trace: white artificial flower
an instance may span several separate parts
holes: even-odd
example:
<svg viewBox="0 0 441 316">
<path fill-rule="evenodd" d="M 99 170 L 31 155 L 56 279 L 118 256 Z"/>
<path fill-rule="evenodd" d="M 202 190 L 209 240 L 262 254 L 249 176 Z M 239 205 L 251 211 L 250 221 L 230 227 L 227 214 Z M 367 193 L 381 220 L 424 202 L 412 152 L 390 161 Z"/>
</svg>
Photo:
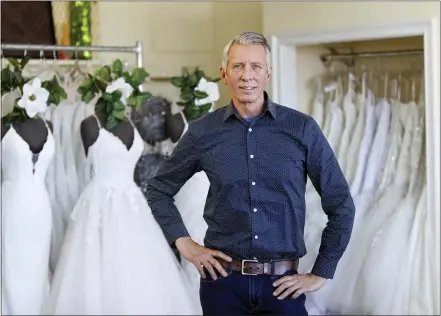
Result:
<svg viewBox="0 0 441 316">
<path fill-rule="evenodd" d="M 198 106 L 211 103 L 212 104 L 217 101 L 220 97 L 220 94 L 218 84 L 214 82 L 210 82 L 205 79 L 206 78 L 201 78 L 195 90 L 207 93 L 209 95 L 205 98 L 201 99 L 195 99 L 195 105 Z"/>
<path fill-rule="evenodd" d="M 35 116 L 36 114 L 45 112 L 47 108 L 47 101 L 49 97 L 49 91 L 41 87 L 41 80 L 38 78 L 34 78 L 30 83 L 26 83 L 23 88 L 23 95 L 17 103 L 19 107 L 26 109 L 26 114 L 31 118 Z"/>
<path fill-rule="evenodd" d="M 117 90 L 118 90 L 122 93 L 121 100 L 125 106 L 126 106 L 128 97 L 131 95 L 134 89 L 133 88 L 130 84 L 126 83 L 124 78 L 120 76 L 116 81 L 112 82 L 109 86 L 106 87 L 106 91 L 107 93 L 111 93 Z"/>
</svg>

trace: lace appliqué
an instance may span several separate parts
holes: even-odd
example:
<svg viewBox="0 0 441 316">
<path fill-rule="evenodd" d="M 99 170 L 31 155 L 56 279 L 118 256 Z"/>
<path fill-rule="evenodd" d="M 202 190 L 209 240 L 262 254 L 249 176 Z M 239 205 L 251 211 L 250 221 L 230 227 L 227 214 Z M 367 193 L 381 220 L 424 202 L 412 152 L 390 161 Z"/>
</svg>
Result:
<svg viewBox="0 0 441 316">
<path fill-rule="evenodd" d="M 93 203 L 83 198 L 80 198 L 70 216 L 72 221 L 76 221 L 79 217 L 83 215 L 82 213 L 86 212 L 88 217 L 86 224 L 86 233 L 85 237 L 86 245 L 90 245 L 94 239 L 99 234 L 102 222 L 102 217 L 100 208 Z"/>
<path fill-rule="evenodd" d="M 76 221 L 80 216 L 85 216 L 82 214 L 86 211 L 88 218 L 86 225 L 85 239 L 86 245 L 90 245 L 94 240 L 99 240 L 99 236 L 101 232 L 103 212 L 107 211 L 99 207 L 94 203 L 86 199 L 81 196 L 70 216 L 72 221 Z M 133 191 L 133 188 L 109 184 L 106 184 L 105 200 L 110 200 L 112 196 L 115 192 L 117 190 L 128 198 L 130 206 L 126 208 L 131 210 L 138 215 L 139 211 L 139 207 L 137 203 L 136 197 Z M 136 186 L 135 189 L 139 190 Z"/>
</svg>

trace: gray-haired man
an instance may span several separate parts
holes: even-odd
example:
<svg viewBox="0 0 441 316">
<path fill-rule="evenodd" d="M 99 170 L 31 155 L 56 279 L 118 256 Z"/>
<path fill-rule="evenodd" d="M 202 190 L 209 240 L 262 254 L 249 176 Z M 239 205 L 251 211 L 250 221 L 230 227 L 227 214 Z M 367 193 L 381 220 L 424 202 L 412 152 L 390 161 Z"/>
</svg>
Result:
<svg viewBox="0 0 441 316">
<path fill-rule="evenodd" d="M 346 249 L 352 230 L 355 208 L 348 186 L 332 150 L 315 121 L 310 117 L 297 111 L 272 102 L 264 90 L 271 77 L 270 47 L 262 35 L 252 32 L 246 32 L 236 37 L 225 47 L 221 71 L 222 79 L 231 91 L 232 101 L 228 106 L 221 108 L 190 124 L 188 131 L 179 142 L 171 156 L 161 167 L 157 174 L 150 182 L 148 193 L 149 204 L 168 241 L 175 244 L 182 256 L 194 264 L 202 276 L 200 294 L 204 315 L 282 314 L 306 315 L 304 293 L 319 290 L 326 280 L 333 277 L 337 264 Z M 190 177 L 197 171 L 205 171 L 211 183 L 204 214 L 208 227 L 204 247 L 196 243 L 190 238 L 172 198 Z M 298 261 L 306 252 L 303 236 L 305 216 L 305 189 L 307 174 L 321 196 L 323 208 L 329 219 L 328 224 L 324 230 L 319 254 L 310 274 L 297 274 Z"/>
</svg>

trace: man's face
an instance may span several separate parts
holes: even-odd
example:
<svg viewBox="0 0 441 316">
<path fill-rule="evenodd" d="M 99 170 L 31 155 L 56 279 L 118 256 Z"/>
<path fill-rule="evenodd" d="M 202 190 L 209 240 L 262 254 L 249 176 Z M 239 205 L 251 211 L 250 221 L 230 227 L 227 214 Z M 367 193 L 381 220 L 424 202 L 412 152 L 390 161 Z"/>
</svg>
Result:
<svg viewBox="0 0 441 316">
<path fill-rule="evenodd" d="M 251 104 L 263 97 L 263 93 L 265 86 L 270 80 L 270 73 L 267 68 L 265 48 L 261 45 L 233 45 L 230 50 L 228 56 L 226 69 L 221 68 L 221 75 L 224 82 L 230 89 L 233 99 L 242 103 L 243 104 Z"/>
</svg>

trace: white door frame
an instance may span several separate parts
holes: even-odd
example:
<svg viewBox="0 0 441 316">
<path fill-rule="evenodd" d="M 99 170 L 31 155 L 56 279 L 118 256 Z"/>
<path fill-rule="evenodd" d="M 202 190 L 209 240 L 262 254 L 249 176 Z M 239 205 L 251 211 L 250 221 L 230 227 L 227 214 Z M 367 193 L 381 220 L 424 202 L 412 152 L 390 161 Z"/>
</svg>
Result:
<svg viewBox="0 0 441 316">
<path fill-rule="evenodd" d="M 439 22 L 436 18 L 426 21 L 362 27 L 332 30 L 320 30 L 309 33 L 295 33 L 272 36 L 271 43 L 273 52 L 272 57 L 273 72 L 271 86 L 271 97 L 274 102 L 296 109 L 297 93 L 297 75 L 296 54 L 298 46 L 325 44 L 337 42 L 368 40 L 414 36 L 424 36 L 425 103 L 426 111 L 426 147 L 427 179 L 427 206 L 429 214 L 435 214 L 432 212 L 440 212 L 440 144 L 441 125 L 440 114 L 440 100 L 439 57 L 440 51 L 436 39 Z M 439 218 L 439 214 L 435 218 Z"/>
</svg>

